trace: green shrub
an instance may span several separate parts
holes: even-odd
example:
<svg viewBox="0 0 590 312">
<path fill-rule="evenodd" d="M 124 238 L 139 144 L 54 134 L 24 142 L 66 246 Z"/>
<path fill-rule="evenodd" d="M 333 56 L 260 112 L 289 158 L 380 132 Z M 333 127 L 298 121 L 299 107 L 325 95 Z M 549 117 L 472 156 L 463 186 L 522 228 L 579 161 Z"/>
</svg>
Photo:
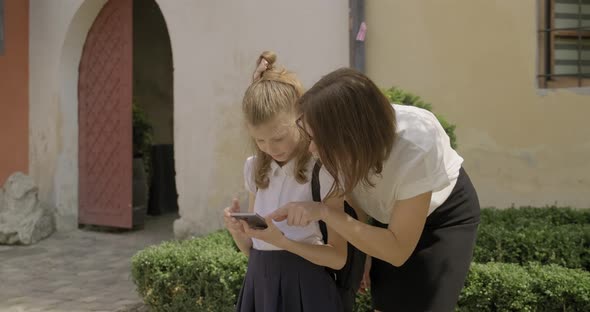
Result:
<svg viewBox="0 0 590 312">
<path fill-rule="evenodd" d="M 505 227 L 500 224 L 488 224 L 482 223 L 479 228 L 477 241 L 474 253 L 474 261 L 479 263 L 492 262 L 499 262 L 525 264 L 529 262 L 537 262 L 543 264 L 557 264 L 569 268 L 582 268 L 590 271 L 590 224 L 569 224 L 556 226 L 548 224 L 534 223 L 527 226 L 511 228 Z"/>
<path fill-rule="evenodd" d="M 388 98 L 389 102 L 398 104 L 414 106 L 425 109 L 432 112 L 432 107 L 430 103 L 424 102 L 420 97 L 396 87 L 392 87 L 383 91 L 384 95 Z M 453 148 L 457 148 L 456 137 L 454 131 L 456 126 L 446 121 L 446 119 L 439 114 L 435 114 L 450 139 L 450 143 Z"/>
<path fill-rule="evenodd" d="M 370 291 L 369 291 L 365 293 L 357 293 L 355 304 L 353 311 L 356 312 L 366 312 L 373 311 L 372 308 L 371 298 Z"/>
<path fill-rule="evenodd" d="M 590 273 L 585 271 L 564 268 L 557 265 L 531 265 L 523 266 L 515 264 L 494 263 L 482 264 L 473 263 L 458 303 L 457 311 L 469 312 L 492 311 L 590 311 Z M 370 294 L 358 294 L 354 312 L 371 312 Z"/>
<path fill-rule="evenodd" d="M 153 311 L 232 311 L 245 273 L 247 259 L 233 247 L 230 236 L 225 231 L 212 234 L 205 237 L 181 242 L 169 242 L 142 250 L 132 258 L 132 275 L 140 294 Z M 556 265 L 526 265 L 493 263 L 483 264 L 473 263 L 459 302 L 459 311 L 590 311 L 590 272 L 563 268 Z M 358 294 L 355 312 L 370 311 L 370 294 Z"/>
<path fill-rule="evenodd" d="M 494 262 L 472 265 L 467 281 L 460 298 L 458 311 L 590 311 L 590 272 L 560 267 L 555 264 L 573 268 L 589 268 L 590 258 L 590 223 L 587 219 L 590 211 L 550 208 L 496 209 L 483 209 L 479 235 L 474 256 L 476 262 Z M 132 276 L 139 293 L 153 311 L 232 311 L 246 270 L 247 258 L 238 251 L 227 231 L 219 231 L 201 238 L 177 242 L 168 242 L 139 251 L 132 259 Z M 370 311 L 370 294 L 359 294 L 355 311 Z M 537 262 L 550 265 L 529 264 L 529 262 Z M 516 263 L 494 263 L 499 261 Z"/>
<path fill-rule="evenodd" d="M 233 307 L 242 284 L 247 262 L 247 258 L 233 247 L 231 236 L 225 231 L 220 231 L 201 238 L 177 242 L 167 242 L 138 252 L 132 259 L 132 277 L 143 300 L 154 311 L 170 312 L 183 311 L 233 311 Z"/>
<path fill-rule="evenodd" d="M 499 209 L 490 208 L 482 209 L 481 224 L 479 228 L 477 242 L 474 253 L 474 261 L 483 263 L 488 262 L 499 262 L 524 264 L 530 262 L 538 262 L 544 264 L 557 264 L 570 268 L 582 268 L 590 271 L 590 210 L 550 207 L 541 208 L 523 207 L 521 208 Z"/>
<path fill-rule="evenodd" d="M 549 266 L 533 266 L 528 270 L 534 281 L 533 288 L 538 297 L 538 302 L 537 311 L 590 311 L 590 273 L 577 270 L 575 271 L 566 269 L 556 265 Z"/>
<path fill-rule="evenodd" d="M 474 263 L 471 267 L 466 283 L 459 300 L 457 311 L 590 311 L 590 273 L 585 271 L 563 268 L 556 265 L 542 266 L 538 265 L 524 266 L 500 263 L 478 264 Z"/>
<path fill-rule="evenodd" d="M 482 209 L 481 214 L 481 224 L 496 224 L 506 228 L 512 229 L 538 223 L 553 225 L 578 224 L 590 224 L 590 209 L 573 209 L 565 207 L 559 207 L 551 206 L 542 208 L 526 207 L 502 209 L 490 208 Z"/>
</svg>

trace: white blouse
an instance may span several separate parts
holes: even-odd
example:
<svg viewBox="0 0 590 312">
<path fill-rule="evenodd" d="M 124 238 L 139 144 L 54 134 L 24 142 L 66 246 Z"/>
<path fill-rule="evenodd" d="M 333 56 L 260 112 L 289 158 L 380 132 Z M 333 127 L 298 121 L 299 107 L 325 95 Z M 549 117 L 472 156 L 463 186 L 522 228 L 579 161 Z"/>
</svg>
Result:
<svg viewBox="0 0 590 312">
<path fill-rule="evenodd" d="M 311 187 L 311 180 L 312 172 L 315 162 L 313 158 L 307 165 L 307 171 L 308 179 L 306 183 L 301 184 L 295 180 L 293 169 L 295 163 L 294 159 L 281 167 L 274 161 L 271 162 L 271 168 L 269 174 L 269 186 L 265 189 L 258 189 L 254 181 L 255 169 L 254 171 L 256 157 L 252 156 L 247 159 L 244 166 L 244 172 L 245 186 L 248 191 L 255 194 L 254 212 L 265 217 L 282 206 L 290 202 L 299 201 L 313 201 Z M 304 227 L 296 226 L 289 226 L 286 220 L 279 222 L 273 221 L 278 228 L 283 232 L 286 237 L 294 241 L 320 245 L 323 244 L 323 238 L 317 222 L 314 222 Z M 330 190 L 334 182 L 332 176 L 322 167 L 319 174 L 320 190 L 322 200 Z M 257 239 L 253 239 L 253 248 L 260 250 L 279 250 L 281 249 L 273 245 Z"/>
<path fill-rule="evenodd" d="M 433 191 L 429 211 L 429 215 L 447 199 L 456 183 L 463 160 L 450 145 L 450 139 L 435 116 L 430 111 L 411 106 L 393 104 L 396 115 L 396 138 L 389 158 L 384 163 L 381 175 L 373 177 L 374 188 L 359 185 L 353 190 L 351 197 L 366 213 L 381 223 L 389 223 L 393 206 L 397 200 L 409 199 L 423 193 Z"/>
</svg>

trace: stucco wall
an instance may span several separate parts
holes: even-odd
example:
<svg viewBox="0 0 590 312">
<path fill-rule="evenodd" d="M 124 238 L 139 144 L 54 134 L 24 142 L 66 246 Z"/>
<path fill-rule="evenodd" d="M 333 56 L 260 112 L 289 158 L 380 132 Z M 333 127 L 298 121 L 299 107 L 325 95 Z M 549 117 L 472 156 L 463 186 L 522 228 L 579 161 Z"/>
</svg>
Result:
<svg viewBox="0 0 590 312">
<path fill-rule="evenodd" d="M 4 0 L 4 53 L 0 55 L 0 144 L 2 151 L 0 155 L 0 186 L 3 185 L 8 176 L 17 171 L 28 173 L 29 126 L 28 119 L 29 108 L 28 81 L 29 74 L 28 69 L 29 63 L 28 52 L 29 44 L 28 40 L 29 22 L 29 2 L 21 0 Z"/>
<path fill-rule="evenodd" d="M 265 0 L 249 1 L 227 0 L 217 1 L 161 0 L 158 3 L 166 21 L 171 40 L 174 68 L 174 135 L 178 193 L 182 222 L 176 223 L 177 234 L 204 233 L 221 227 L 221 209 L 229 203 L 234 194 L 243 194 L 242 166 L 249 149 L 240 114 L 241 97 L 249 82 L 255 59 L 262 50 L 271 49 L 277 52 L 280 63 L 299 73 L 305 85 L 309 86 L 324 74 L 348 63 L 348 5 L 346 1 L 275 1 Z M 79 0 L 59 1 L 31 0 L 31 79 L 31 121 L 30 163 L 31 173 L 40 187 L 40 198 L 58 206 L 60 229 L 74 228 L 77 224 L 78 195 L 77 138 L 77 69 L 85 36 L 105 0 Z"/>
<path fill-rule="evenodd" d="M 172 43 L 174 70 L 174 134 L 177 180 L 180 212 L 185 222 L 176 223 L 176 232 L 182 236 L 186 232 L 202 233 L 221 227 L 221 209 L 230 202 L 233 195 L 243 190 L 243 161 L 250 150 L 240 115 L 241 98 L 249 82 L 256 58 L 262 50 L 269 49 L 277 52 L 280 63 L 297 72 L 308 87 L 322 75 L 335 68 L 348 65 L 348 1 L 331 0 L 327 1 L 275 1 L 265 0 L 250 1 L 226 0 L 222 1 L 158 1 L 167 23 Z"/>
<path fill-rule="evenodd" d="M 539 90 L 535 84 L 537 49 L 536 0 L 516 1 L 511 0 L 483 1 L 458 0 L 438 1 L 417 0 L 413 1 L 367 1 L 366 16 L 368 27 L 366 46 L 367 72 L 381 87 L 396 85 L 417 94 L 432 103 L 435 111 L 442 114 L 450 121 L 457 124 L 458 151 L 465 159 L 464 165 L 476 185 L 483 206 L 507 207 L 513 205 L 533 205 L 538 206 L 554 204 L 590 208 L 590 125 L 587 120 L 590 110 L 590 90 Z"/>
</svg>

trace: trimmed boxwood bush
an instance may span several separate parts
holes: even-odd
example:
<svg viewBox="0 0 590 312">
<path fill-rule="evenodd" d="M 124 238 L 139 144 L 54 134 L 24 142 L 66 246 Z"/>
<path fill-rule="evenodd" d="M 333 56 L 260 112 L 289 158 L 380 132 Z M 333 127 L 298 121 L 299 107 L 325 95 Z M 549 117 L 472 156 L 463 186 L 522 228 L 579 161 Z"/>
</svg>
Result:
<svg viewBox="0 0 590 312">
<path fill-rule="evenodd" d="M 227 231 L 219 231 L 201 238 L 183 241 L 167 242 L 157 246 L 153 246 L 139 252 L 132 258 L 132 277 L 143 300 L 148 305 L 155 311 L 169 312 L 186 311 L 233 311 L 233 305 L 236 299 L 244 277 L 247 263 L 247 258 L 236 250 L 231 237 Z"/>
<path fill-rule="evenodd" d="M 474 261 L 483 263 L 488 262 L 500 262 L 524 264 L 530 262 L 538 262 L 544 264 L 557 264 L 570 268 L 581 268 L 590 271 L 590 210 L 550 207 L 541 208 L 523 207 L 521 208 L 499 209 L 490 208 L 482 209 L 481 222 L 478 232 L 477 244 L 474 253 Z"/>
<path fill-rule="evenodd" d="M 557 265 L 531 265 L 523 266 L 515 264 L 495 263 L 481 264 L 473 263 L 471 267 L 465 286 L 460 296 L 457 311 L 469 312 L 502 311 L 590 311 L 590 273 L 585 271 L 564 268 Z M 371 311 L 370 294 L 359 294 L 357 298 L 355 312 L 366 312 Z"/>
<path fill-rule="evenodd" d="M 527 226 L 533 224 L 561 225 L 570 224 L 590 224 L 590 209 L 573 209 L 566 207 L 561 207 L 551 206 L 542 208 L 530 207 L 526 207 L 502 209 L 490 208 L 482 209 L 481 214 L 481 224 L 495 224 L 510 229 Z"/>
<path fill-rule="evenodd" d="M 569 269 L 554 265 L 541 266 L 541 265 L 522 266 L 514 264 L 497 263 L 481 264 L 473 263 L 465 286 L 460 297 L 458 311 L 590 311 L 590 273 L 586 271 Z"/>
<path fill-rule="evenodd" d="M 590 224 L 587 220 L 590 211 L 550 208 L 499 209 L 483 209 L 475 255 L 475 262 L 495 261 L 489 263 L 473 264 L 459 302 L 458 311 L 590 311 L 590 272 L 562 267 L 555 264 L 575 268 L 588 268 L 589 258 Z M 237 250 L 230 235 L 225 231 L 219 231 L 201 238 L 177 242 L 168 242 L 139 251 L 132 259 L 132 276 L 140 294 L 153 311 L 232 311 L 245 273 L 247 258 Z M 356 311 L 370 311 L 370 294 L 358 294 Z M 532 264 L 528 262 L 537 262 L 550 265 Z"/>
<path fill-rule="evenodd" d="M 544 264 L 558 264 L 568 268 L 579 268 L 590 270 L 590 224 L 577 224 L 555 225 L 536 223 L 527 226 L 512 228 L 503 227 L 498 224 L 484 224 L 479 227 L 477 242 L 474 253 L 474 261 L 482 263 L 489 262 L 499 262 L 525 264 L 529 262 L 538 262 Z"/>
</svg>

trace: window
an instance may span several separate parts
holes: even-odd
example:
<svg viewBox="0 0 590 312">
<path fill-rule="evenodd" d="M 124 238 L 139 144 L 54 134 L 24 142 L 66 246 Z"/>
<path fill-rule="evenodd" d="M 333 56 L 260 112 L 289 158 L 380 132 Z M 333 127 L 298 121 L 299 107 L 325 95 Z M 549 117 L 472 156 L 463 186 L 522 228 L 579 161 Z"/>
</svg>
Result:
<svg viewBox="0 0 590 312">
<path fill-rule="evenodd" d="M 539 28 L 538 32 L 539 52 L 538 77 L 539 87 L 546 88 L 590 87 L 590 0 L 538 0 L 539 16 Z"/>
<path fill-rule="evenodd" d="M 4 46 L 5 42 L 4 29 L 4 0 L 0 0 L 0 55 L 4 55 Z"/>
</svg>

